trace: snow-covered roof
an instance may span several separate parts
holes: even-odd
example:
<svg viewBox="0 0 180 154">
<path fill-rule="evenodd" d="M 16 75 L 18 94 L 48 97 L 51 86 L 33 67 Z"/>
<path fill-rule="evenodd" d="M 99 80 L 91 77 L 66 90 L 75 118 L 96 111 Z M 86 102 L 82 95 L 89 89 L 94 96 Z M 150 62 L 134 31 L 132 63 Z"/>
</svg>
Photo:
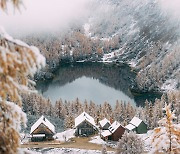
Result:
<svg viewBox="0 0 180 154">
<path fill-rule="evenodd" d="M 111 133 L 114 133 L 117 129 L 118 128 L 122 125 L 118 122 L 116 121 L 115 120 L 109 128 L 108 128 Z"/>
<path fill-rule="evenodd" d="M 133 118 L 130 122 L 130 124 L 132 124 L 137 127 L 139 126 L 142 121 L 142 120 L 137 117 L 133 117 Z"/>
<path fill-rule="evenodd" d="M 128 124 L 125 128 L 129 130 L 132 130 L 137 127 L 131 124 Z"/>
<path fill-rule="evenodd" d="M 109 130 L 105 130 L 103 131 L 102 131 L 101 135 L 104 137 L 110 136 L 112 134 Z"/>
<path fill-rule="evenodd" d="M 100 126 L 103 127 L 108 123 L 110 124 L 110 121 L 105 118 L 103 120 L 99 121 Z"/>
<path fill-rule="evenodd" d="M 90 115 L 85 112 L 81 113 L 76 119 L 75 117 L 75 127 L 76 127 L 84 121 L 86 120 L 87 121 L 92 124 L 92 125 L 96 127 L 94 120 L 94 118 L 90 116 Z"/>
<path fill-rule="evenodd" d="M 33 131 L 37 128 L 38 128 L 38 127 L 40 124 L 44 124 L 46 126 L 54 133 L 55 133 L 55 128 L 53 124 L 51 123 L 42 115 L 33 125 L 31 128 L 30 134 L 34 132 Z"/>
<path fill-rule="evenodd" d="M 31 135 L 34 137 L 45 137 L 45 134 L 33 134 L 35 135 Z"/>
</svg>

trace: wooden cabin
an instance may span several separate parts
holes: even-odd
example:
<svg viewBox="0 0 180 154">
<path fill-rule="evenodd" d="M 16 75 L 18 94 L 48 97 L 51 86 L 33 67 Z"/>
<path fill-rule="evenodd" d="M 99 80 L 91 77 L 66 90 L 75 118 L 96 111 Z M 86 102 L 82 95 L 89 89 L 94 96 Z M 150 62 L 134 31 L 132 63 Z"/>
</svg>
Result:
<svg viewBox="0 0 180 154">
<path fill-rule="evenodd" d="M 31 128 L 30 134 L 31 136 L 31 141 L 40 141 L 53 140 L 53 137 L 55 133 L 55 129 L 54 125 L 47 120 L 44 116 L 41 116 L 33 125 Z"/>
<path fill-rule="evenodd" d="M 116 121 L 115 120 L 109 128 L 109 130 L 112 134 L 113 135 L 109 136 L 109 139 L 115 141 L 117 141 L 121 138 L 125 131 L 125 128 L 118 122 Z"/>
<path fill-rule="evenodd" d="M 84 137 L 92 135 L 96 133 L 97 131 L 97 126 L 95 125 L 94 118 L 93 118 L 88 114 L 85 112 L 84 112 L 81 114 L 76 118 L 75 119 L 75 129 L 76 127 L 75 135 L 78 136 L 84 136 Z"/>
<path fill-rule="evenodd" d="M 102 133 L 101 131 L 100 136 L 103 140 L 108 141 L 106 140 L 111 140 L 111 137 L 112 133 L 108 130 L 102 130 Z"/>
<path fill-rule="evenodd" d="M 114 121 L 110 127 L 109 126 L 108 130 L 101 131 L 103 132 L 100 134 L 100 135 L 102 139 L 107 140 L 117 141 L 121 138 L 125 131 L 125 129 L 119 122 L 115 121 Z"/>
<path fill-rule="evenodd" d="M 110 121 L 105 118 L 103 120 L 99 121 L 99 125 L 101 130 L 108 130 L 108 128 L 109 128 L 111 124 Z"/>
<path fill-rule="evenodd" d="M 145 124 L 142 120 L 137 117 L 133 117 L 133 118 L 125 128 L 129 131 L 134 131 L 138 134 L 142 134 L 147 133 L 147 124 Z"/>
</svg>

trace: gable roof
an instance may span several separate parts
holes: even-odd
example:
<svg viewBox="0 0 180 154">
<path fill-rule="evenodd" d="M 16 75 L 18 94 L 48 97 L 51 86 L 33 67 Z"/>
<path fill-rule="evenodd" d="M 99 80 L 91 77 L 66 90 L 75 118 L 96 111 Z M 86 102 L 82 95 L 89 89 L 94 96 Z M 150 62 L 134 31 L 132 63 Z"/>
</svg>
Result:
<svg viewBox="0 0 180 154">
<path fill-rule="evenodd" d="M 129 123 L 137 127 L 139 126 L 142 121 L 142 120 L 137 117 L 133 117 L 133 118 Z"/>
<path fill-rule="evenodd" d="M 121 125 L 119 122 L 115 121 L 114 121 L 110 127 L 108 128 L 111 133 L 114 133 Z"/>
<path fill-rule="evenodd" d="M 85 112 L 81 113 L 78 117 L 75 118 L 75 127 L 76 127 L 84 121 L 86 120 L 87 121 L 91 124 L 96 127 L 94 120 L 94 118 L 90 116 L 90 115 Z"/>
<path fill-rule="evenodd" d="M 55 128 L 53 124 L 51 123 L 42 115 L 33 125 L 31 128 L 30 134 L 32 134 L 35 129 L 39 127 L 40 124 L 44 124 L 46 126 L 54 133 L 55 133 Z"/>
<path fill-rule="evenodd" d="M 103 127 L 108 123 L 110 124 L 110 121 L 105 118 L 103 120 L 99 121 L 100 126 Z"/>
<path fill-rule="evenodd" d="M 136 128 L 137 127 L 131 124 L 128 124 L 125 128 L 129 130 L 132 130 Z"/>
<path fill-rule="evenodd" d="M 105 130 L 101 132 L 101 135 L 104 137 L 110 136 L 112 134 L 109 130 Z"/>
</svg>

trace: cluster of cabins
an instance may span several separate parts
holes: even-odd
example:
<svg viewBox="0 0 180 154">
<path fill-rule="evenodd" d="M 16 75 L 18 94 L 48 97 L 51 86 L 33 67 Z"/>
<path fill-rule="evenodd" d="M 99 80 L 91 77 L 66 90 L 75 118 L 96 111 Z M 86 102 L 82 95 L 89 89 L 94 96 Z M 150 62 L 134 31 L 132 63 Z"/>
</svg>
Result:
<svg viewBox="0 0 180 154">
<path fill-rule="evenodd" d="M 147 133 L 147 125 L 140 119 L 136 117 L 135 117 L 131 120 L 127 126 L 122 126 L 119 122 L 115 121 L 112 123 L 108 120 L 105 117 L 103 120 L 99 121 L 99 126 L 96 125 L 93 117 L 92 117 L 88 114 L 85 112 L 84 112 L 79 115 L 79 116 L 75 118 L 75 135 L 78 136 L 84 136 L 84 137 L 93 135 L 98 133 L 99 131 L 100 137 L 104 140 L 108 140 L 117 141 L 121 138 L 125 131 L 125 130 L 129 131 L 133 131 L 139 134 Z M 52 140 L 54 135 L 55 135 L 55 129 L 54 125 L 49 122 L 44 116 L 41 116 L 31 128 L 30 134 L 31 136 L 31 141 L 35 141 Z"/>
</svg>

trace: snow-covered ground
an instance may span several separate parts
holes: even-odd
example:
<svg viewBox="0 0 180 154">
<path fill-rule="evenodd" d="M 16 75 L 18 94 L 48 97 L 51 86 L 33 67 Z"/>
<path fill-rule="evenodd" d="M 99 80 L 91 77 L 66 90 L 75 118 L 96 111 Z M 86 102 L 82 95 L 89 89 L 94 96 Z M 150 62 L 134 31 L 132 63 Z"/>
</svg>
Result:
<svg viewBox="0 0 180 154">
<path fill-rule="evenodd" d="M 89 141 L 90 143 L 99 144 L 106 144 L 106 142 L 99 137 L 101 136 L 99 136 L 92 137 L 92 139 L 93 140 Z"/>
<path fill-rule="evenodd" d="M 64 141 L 62 142 L 67 141 L 71 138 L 76 137 L 74 136 L 75 130 L 76 129 L 69 129 L 63 132 L 59 133 L 57 133 L 54 137 L 55 139 L 59 141 Z"/>
<path fill-rule="evenodd" d="M 37 149 L 32 150 L 28 150 L 28 152 L 31 152 L 33 154 L 68 154 L 66 153 L 71 154 L 101 154 L 102 152 L 98 150 L 88 150 L 82 149 L 66 148 L 53 148 L 55 149 L 49 148 L 42 148 L 44 149 L 36 150 Z M 113 154 L 116 152 L 106 152 L 109 154 Z"/>
<path fill-rule="evenodd" d="M 107 54 L 104 54 L 104 55 L 102 59 L 103 62 L 112 62 L 112 60 L 116 57 L 118 57 L 124 53 L 122 52 L 124 52 L 122 48 L 121 49 L 111 52 Z"/>
<path fill-rule="evenodd" d="M 174 79 L 170 79 L 168 80 L 162 85 L 161 89 L 167 91 L 172 90 L 176 90 L 176 86 L 178 82 Z"/>
<path fill-rule="evenodd" d="M 20 136 L 21 144 L 28 143 L 30 138 L 30 135 L 29 134 L 21 133 L 20 132 Z"/>
<path fill-rule="evenodd" d="M 137 134 L 142 140 L 144 143 L 145 151 L 148 151 L 146 152 L 150 151 L 152 147 L 151 146 L 151 142 L 150 137 L 152 133 L 152 130 L 149 131 L 145 134 Z"/>
</svg>

